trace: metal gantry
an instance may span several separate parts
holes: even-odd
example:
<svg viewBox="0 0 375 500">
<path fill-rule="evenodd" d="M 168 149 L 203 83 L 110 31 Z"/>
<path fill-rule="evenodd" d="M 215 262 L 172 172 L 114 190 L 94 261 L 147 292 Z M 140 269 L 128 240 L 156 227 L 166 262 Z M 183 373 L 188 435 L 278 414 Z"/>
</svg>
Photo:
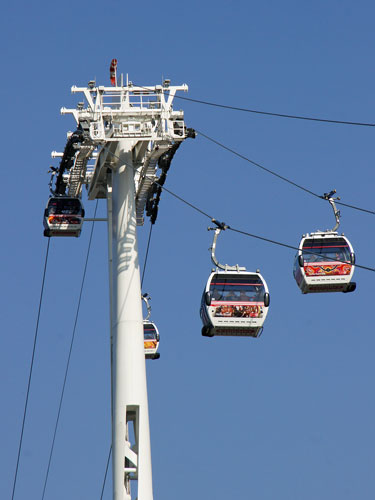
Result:
<svg viewBox="0 0 375 500">
<path fill-rule="evenodd" d="M 155 194 L 165 181 L 166 172 L 172 157 L 180 143 L 193 134 L 185 125 L 183 111 L 174 111 L 172 104 L 177 91 L 188 91 L 187 85 L 171 86 L 169 80 L 165 80 L 162 85 L 148 86 L 135 86 L 129 80 L 124 84 L 109 87 L 99 86 L 91 80 L 86 87 L 72 87 L 72 93 L 83 93 L 86 102 L 79 102 L 76 109 L 62 108 L 61 114 L 73 114 L 77 124 L 77 131 L 67 150 L 53 155 L 64 157 L 59 170 L 54 169 L 53 173 L 58 181 L 58 193 L 80 198 L 83 185 L 87 185 L 89 200 L 100 198 L 107 199 L 111 333 L 112 429 L 113 500 L 130 500 L 137 496 L 138 500 L 153 500 L 149 421 L 144 346 L 141 289 L 137 237 L 137 225 L 143 225 L 145 210 L 155 221 L 158 201 Z M 90 168 L 90 162 L 94 157 L 95 163 Z M 158 178 L 158 167 L 162 172 Z"/>
</svg>

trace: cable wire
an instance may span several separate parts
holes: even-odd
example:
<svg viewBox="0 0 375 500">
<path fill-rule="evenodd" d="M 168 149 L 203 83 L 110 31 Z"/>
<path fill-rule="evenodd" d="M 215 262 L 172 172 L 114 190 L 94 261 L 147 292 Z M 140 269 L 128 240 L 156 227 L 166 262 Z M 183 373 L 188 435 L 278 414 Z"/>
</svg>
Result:
<svg viewBox="0 0 375 500">
<path fill-rule="evenodd" d="M 19 464 L 21 451 L 22 447 L 25 424 L 28 405 L 29 396 L 32 376 L 35 354 L 37 340 L 38 334 L 41 309 L 44 290 L 45 281 L 48 259 L 50 243 L 50 238 L 48 238 L 45 259 L 41 290 L 36 324 L 32 354 L 29 373 L 28 383 L 26 395 L 22 425 L 20 437 L 16 467 L 13 484 L 12 496 L 12 500 L 14 499 L 15 490 L 17 481 Z"/>
<path fill-rule="evenodd" d="M 299 247 L 297 247 L 287 244 L 256 235 L 237 229 L 227 226 L 227 228 L 234 232 L 264 241 L 280 246 L 287 248 L 299 251 Z M 360 265 L 356 263 L 355 267 L 370 271 L 375 272 L 375 268 L 370 267 L 366 266 Z M 332 261 L 337 262 L 348 263 L 337 259 L 330 258 L 326 256 L 323 256 L 326 259 Z M 309 252 L 305 252 L 312 255 L 316 255 L 322 257 L 321 254 L 317 254 L 311 251 Z"/>
<path fill-rule="evenodd" d="M 150 227 L 150 229 L 149 234 L 147 246 L 145 258 L 143 268 L 143 270 L 141 282 L 141 288 L 142 290 L 144 278 L 147 262 L 149 250 L 151 237 L 152 233 L 153 224 L 151 222 Z"/>
<path fill-rule="evenodd" d="M 185 97 L 179 95 L 175 95 L 174 97 L 183 100 L 220 108 L 244 112 L 263 115 L 277 117 L 293 119 L 310 121 L 326 123 L 335 124 L 356 126 L 369 127 L 375 127 L 375 123 L 371 123 L 351 121 L 328 119 L 297 115 L 286 114 L 273 112 L 268 112 L 264 111 L 232 106 L 228 105 L 201 100 Z"/>
<path fill-rule="evenodd" d="M 156 182 L 155 183 L 160 186 L 161 186 L 163 190 L 164 190 L 177 199 L 185 204 L 189 206 L 206 217 L 207 217 L 212 220 L 214 218 L 207 213 L 198 207 L 192 204 L 186 200 Z"/>
<path fill-rule="evenodd" d="M 335 203 L 346 207 L 351 208 L 355 210 L 360 211 L 374 215 L 375 215 L 375 211 L 362 208 L 348 204 L 344 203 L 345 202 L 337 201 L 336 199 Z"/>
<path fill-rule="evenodd" d="M 50 452 L 46 474 L 44 484 L 42 496 L 42 500 L 44 499 L 51 464 L 59 421 L 60 417 L 61 411 L 65 390 L 69 368 L 72 351 L 78 319 L 80 308 L 84 284 L 87 270 L 88 262 L 91 246 L 95 221 L 92 224 L 86 258 L 82 280 L 81 285 L 78 302 L 75 318 L 67 361 L 62 389 L 59 404 L 52 442 Z M 98 199 L 97 201 L 94 214 L 94 218 L 95 218 L 98 206 Z"/>
<path fill-rule="evenodd" d="M 271 174 L 288 183 L 314 196 L 321 199 L 325 199 L 324 196 L 318 195 L 318 194 L 303 186 L 294 182 L 287 178 L 275 172 L 252 160 L 230 148 L 226 146 L 220 142 L 210 137 L 196 129 L 196 132 L 215 144 L 224 149 L 230 152 L 236 156 Z M 375 211 L 366 209 L 349 204 L 344 203 L 340 201 L 335 201 L 335 203 L 359 211 L 375 215 Z"/>
<path fill-rule="evenodd" d="M 364 122 L 350 121 L 331 119 L 327 119 L 316 117 L 271 112 L 227 105 L 212 102 L 203 100 L 186 97 L 179 95 L 175 94 L 174 98 L 205 105 L 225 109 L 244 112 L 268 116 L 309 121 L 334 124 L 357 126 L 368 127 L 375 127 L 375 123 Z M 138 87 L 150 91 L 150 88 L 145 87 L 140 85 L 135 85 Z"/>
<path fill-rule="evenodd" d="M 180 99 L 221 108 L 246 112 L 279 117 L 328 123 L 350 125 L 371 127 L 375 127 L 375 123 L 358 122 L 350 121 L 344 121 L 328 119 L 324 119 L 297 115 L 283 114 L 256 110 L 231 106 L 185 97 L 176 94 L 174 97 Z M 195 129 L 199 134 L 235 155 L 262 169 L 275 176 L 316 197 L 324 199 L 323 197 L 304 187 L 259 164 L 259 163 L 253 161 L 203 133 Z M 375 215 L 375 211 L 366 209 L 338 201 L 336 203 L 356 210 Z M 143 87 L 138 85 L 138 87 L 144 88 L 145 90 L 149 90 L 147 87 Z"/>
<path fill-rule="evenodd" d="M 263 169 L 284 180 L 315 196 L 316 197 L 322 199 L 325 198 L 289 180 L 253 161 L 234 151 L 202 133 L 197 130 L 197 132 L 213 142 L 230 151 L 236 155 Z M 171 195 L 190 207 L 201 214 L 213 221 L 218 220 L 211 216 L 206 212 L 169 190 L 163 185 L 158 184 L 156 180 L 154 184 L 160 185 L 160 187 Z M 282 243 L 246 232 L 234 229 L 228 226 L 228 228 L 239 233 L 249 236 L 271 243 L 277 244 L 277 245 L 296 250 L 299 250 L 299 248 L 294 246 Z M 373 268 L 356 264 L 356 267 L 375 272 L 375 268 Z M 352 206 L 349 207 L 354 208 L 372 213 L 372 212 Z M 114 156 L 120 159 L 116 154 L 110 153 Z M 135 168 L 130 165 L 129 166 L 135 171 Z"/>
<path fill-rule="evenodd" d="M 147 178 L 153 181 L 156 185 L 160 187 L 174 197 L 189 206 L 203 215 L 211 219 L 213 218 L 208 214 L 199 208 L 193 205 L 176 194 L 169 190 L 162 184 L 158 183 L 152 176 L 145 175 L 145 178 Z M 119 160 L 125 165 L 132 169 L 134 173 L 138 170 L 132 165 L 127 163 L 121 158 L 119 156 L 112 152 L 107 149 L 107 152 Z"/>
<path fill-rule="evenodd" d="M 230 152 L 236 156 L 248 162 L 269 173 L 294 186 L 318 198 L 321 198 L 321 196 L 306 188 L 271 170 L 252 160 L 230 148 L 203 133 L 196 129 L 196 132 L 217 145 L 226 150 Z"/>
<path fill-rule="evenodd" d="M 287 248 L 299 251 L 299 248 L 295 246 L 283 243 L 247 232 L 237 229 L 225 224 L 226 228 L 238 233 L 261 240 L 267 242 Z M 196 211 L 200 213 L 209 218 L 213 222 L 218 222 L 217 219 L 211 217 L 205 212 L 169 190 L 162 186 L 167 192 L 189 206 Z M 370 267 L 361 265 L 356 263 L 355 266 L 362 269 L 370 271 L 375 272 L 375 268 Z M 307 252 L 315 255 L 319 255 L 312 252 Z M 327 257 L 327 260 L 334 260 L 332 259 Z"/>
<path fill-rule="evenodd" d="M 103 499 L 103 497 L 106 481 L 108 471 L 110 460 L 112 450 L 112 446 L 111 444 L 110 448 L 107 461 L 106 468 L 103 481 L 101 494 L 100 499 L 101 500 Z"/>
</svg>

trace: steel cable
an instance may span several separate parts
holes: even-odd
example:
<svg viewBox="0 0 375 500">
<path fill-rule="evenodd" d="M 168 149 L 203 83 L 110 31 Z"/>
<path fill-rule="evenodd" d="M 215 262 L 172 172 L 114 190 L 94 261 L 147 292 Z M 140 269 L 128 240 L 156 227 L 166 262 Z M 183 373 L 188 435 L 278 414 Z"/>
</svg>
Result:
<svg viewBox="0 0 375 500">
<path fill-rule="evenodd" d="M 39 325 L 42 302 L 44 290 L 45 281 L 48 259 L 50 243 L 50 238 L 48 238 L 45 260 L 44 267 L 40 297 L 36 324 L 32 354 L 29 373 L 28 383 L 24 411 L 22 425 L 19 444 L 17 460 L 15 474 L 13 484 L 12 496 L 12 500 L 14 499 L 16 484 L 18 475 L 18 471 L 24 431 L 29 397 L 32 376 L 35 354 Z"/>
<path fill-rule="evenodd" d="M 150 244 L 152 233 L 153 224 L 151 222 L 150 227 L 150 228 L 147 246 L 145 258 L 143 268 L 141 283 L 141 290 L 142 290 L 145 272 L 147 264 L 148 257 Z"/>
<path fill-rule="evenodd" d="M 103 481 L 101 494 L 100 499 L 101 500 L 103 499 L 103 497 L 106 481 L 108 471 L 110 460 L 112 450 L 112 446 L 111 444 L 107 460 L 106 467 L 106 468 Z"/>
<path fill-rule="evenodd" d="M 237 229 L 225 224 L 226 228 L 238 233 L 251 237 L 267 242 L 287 248 L 295 250 L 299 250 L 299 248 L 295 246 L 283 243 L 267 238 L 250 233 Z M 206 213 L 202 210 L 181 197 L 170 191 L 162 187 L 164 189 L 170 194 L 178 199 L 182 202 L 201 214 L 207 217 L 213 222 L 217 221 L 217 219 L 213 218 Z M 361 265 L 356 263 L 355 266 L 362 269 L 370 271 L 375 272 L 375 268 L 370 267 Z M 327 260 L 333 260 L 329 259 L 327 256 Z"/>
<path fill-rule="evenodd" d="M 354 126 L 371 127 L 375 127 L 375 123 L 340 120 L 315 117 L 299 115 L 295 115 L 282 113 L 270 112 L 259 110 L 228 105 L 225 105 L 220 103 L 216 103 L 199 99 L 196 99 L 175 94 L 174 98 L 199 104 L 225 109 L 244 112 L 268 116 L 285 118 L 292 119 L 309 121 L 333 124 L 348 125 Z M 150 91 L 150 88 L 145 87 L 140 85 L 135 85 L 138 87 Z M 165 91 L 169 90 L 166 87 Z"/>
<path fill-rule="evenodd" d="M 230 152 L 236 156 L 271 174 L 288 183 L 314 196 L 321 199 L 325 199 L 324 196 L 318 195 L 318 194 L 303 186 L 294 182 L 287 178 L 271 170 L 239 153 L 216 140 L 210 137 L 196 129 L 196 132 L 210 141 L 222 148 Z M 341 202 L 342 201 L 335 200 L 335 203 L 356 210 L 375 215 L 375 211 L 370 210 L 359 207 Z"/>
<path fill-rule="evenodd" d="M 185 97 L 179 95 L 175 95 L 175 99 L 176 98 L 183 100 L 220 108 L 244 112 L 262 115 L 285 118 L 317 122 L 335 124 L 356 126 L 369 127 L 375 127 L 375 123 L 361 122 L 350 121 L 320 118 L 297 115 L 286 114 L 273 112 L 269 112 L 258 110 L 251 109 L 247 108 L 238 107 L 217 103 Z"/>
<path fill-rule="evenodd" d="M 52 458 L 57 432 L 61 411 L 65 390 L 73 346 L 78 319 L 80 308 L 84 284 L 87 270 L 88 262 L 91 246 L 95 221 L 92 224 L 86 258 L 82 279 L 78 302 L 75 318 L 71 339 L 69 351 L 66 366 L 63 384 L 60 398 L 58 410 L 53 436 L 50 452 L 46 474 L 44 483 L 42 496 L 42 500 L 44 499 Z M 97 211 L 98 203 L 98 199 L 97 201 L 94 214 L 94 219 Z"/>
</svg>

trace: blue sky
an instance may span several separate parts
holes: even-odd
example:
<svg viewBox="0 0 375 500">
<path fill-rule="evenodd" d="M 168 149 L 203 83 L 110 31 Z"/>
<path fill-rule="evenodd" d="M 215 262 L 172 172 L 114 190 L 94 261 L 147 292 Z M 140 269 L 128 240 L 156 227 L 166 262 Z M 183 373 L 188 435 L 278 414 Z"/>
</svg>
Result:
<svg viewBox="0 0 375 500">
<path fill-rule="evenodd" d="M 85 86 L 91 78 L 108 86 L 110 59 L 118 58 L 118 69 L 139 85 L 159 84 L 166 77 L 176 85 L 188 83 L 190 98 L 273 112 L 374 123 L 374 3 L 369 1 L 191 2 L 183 4 L 133 3 L 115 0 L 94 2 L 19 2 L 3 7 L 0 34 L 3 49 L 2 106 L 2 203 L 5 214 L 1 250 L 3 311 L 0 356 L 0 389 L 2 405 L 0 416 L 0 498 L 11 498 L 47 241 L 42 234 L 42 214 L 49 194 L 47 169 L 59 163 L 49 157 L 52 150 L 63 151 L 67 131 L 75 129 L 73 117 L 60 115 L 60 107 L 74 107 L 81 98 L 69 92 L 72 85 Z M 293 251 L 228 231 L 220 236 L 217 251 L 219 261 L 261 270 L 271 292 L 271 305 L 261 339 L 202 338 L 198 302 L 212 266 L 208 249 L 212 242 L 208 219 L 164 192 L 152 236 L 143 289 L 152 296 L 152 318 L 161 332 L 160 360 L 147 362 L 154 491 L 154 499 L 190 498 L 280 500 L 374 499 L 375 402 L 371 385 L 374 378 L 373 272 L 355 269 L 356 292 L 302 296 L 292 277 Z M 110 389 L 107 236 L 105 223 L 95 225 L 64 399 L 45 499 L 100 499 L 110 440 Z M 320 195 L 334 188 L 343 202 L 374 210 L 373 128 L 328 124 L 269 117 L 214 108 L 176 99 L 175 109 L 184 109 L 186 124 Z M 232 227 L 297 247 L 302 233 L 333 227 L 334 219 L 329 204 L 286 184 L 199 136 L 184 143 L 174 157 L 165 187 Z M 41 498 L 90 234 L 89 222 L 78 239 L 52 239 L 51 244 L 15 500 Z M 374 267 L 374 216 L 342 207 L 341 229 L 350 239 L 360 265 Z M 139 249 L 143 263 L 149 231 L 149 221 L 139 231 Z M 87 216 L 92 216 L 96 204 L 83 196 Z M 98 216 L 105 217 L 105 202 L 99 201 Z M 111 499 L 110 475 L 103 498 Z"/>
</svg>

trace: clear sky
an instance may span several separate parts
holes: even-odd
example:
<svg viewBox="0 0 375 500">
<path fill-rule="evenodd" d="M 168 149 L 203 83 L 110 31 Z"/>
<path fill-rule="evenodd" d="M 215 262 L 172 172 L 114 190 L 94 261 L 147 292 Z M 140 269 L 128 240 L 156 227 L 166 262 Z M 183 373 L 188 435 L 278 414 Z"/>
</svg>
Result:
<svg viewBox="0 0 375 500">
<path fill-rule="evenodd" d="M 76 129 L 72 116 L 60 116 L 60 107 L 74 107 L 82 97 L 69 93 L 72 85 L 84 86 L 95 77 L 98 84 L 109 85 L 110 59 L 118 58 L 118 69 L 138 85 L 155 85 L 170 77 L 172 84 L 189 84 L 189 98 L 272 112 L 375 124 L 374 7 L 373 1 L 193 1 L 175 3 L 107 1 L 21 2 L 3 5 L 0 34 L 2 51 L 2 242 L 2 327 L 0 353 L 0 499 L 11 499 L 47 242 L 42 233 L 42 214 L 49 195 L 47 169 L 59 163 L 49 155 L 64 148 L 67 131 Z M 282 500 L 369 500 L 375 498 L 375 402 L 373 393 L 375 333 L 372 317 L 374 309 L 374 272 L 355 269 L 356 292 L 302 296 L 292 277 L 294 251 L 228 231 L 218 241 L 217 258 L 222 262 L 260 269 L 270 288 L 271 304 L 262 338 L 202 338 L 199 314 L 200 297 L 211 268 L 209 220 L 164 192 L 152 236 L 143 289 L 152 296 L 152 318 L 161 332 L 160 360 L 147 362 L 154 491 L 154 500 L 233 499 Z M 107 237 L 105 222 L 95 225 L 63 404 L 46 491 L 45 500 L 99 500 L 110 443 L 110 384 Z M 343 202 L 374 211 L 374 128 L 284 119 L 220 109 L 175 99 L 175 109 L 184 109 L 186 124 L 320 195 L 334 188 Z M 173 160 L 165 186 L 204 211 L 235 228 L 297 247 L 302 233 L 334 227 L 334 219 L 328 203 L 295 188 L 199 136 L 182 144 Z M 52 239 L 51 244 L 15 499 L 41 499 L 91 229 L 87 222 L 79 239 Z M 351 239 L 359 264 L 375 268 L 374 215 L 341 207 L 341 230 Z M 149 220 L 139 231 L 139 247 L 143 263 L 149 230 Z M 96 205 L 83 195 L 87 216 L 92 216 Z M 111 475 L 102 498 L 111 499 Z M 101 199 L 97 216 L 105 217 L 106 205 Z"/>
</svg>

